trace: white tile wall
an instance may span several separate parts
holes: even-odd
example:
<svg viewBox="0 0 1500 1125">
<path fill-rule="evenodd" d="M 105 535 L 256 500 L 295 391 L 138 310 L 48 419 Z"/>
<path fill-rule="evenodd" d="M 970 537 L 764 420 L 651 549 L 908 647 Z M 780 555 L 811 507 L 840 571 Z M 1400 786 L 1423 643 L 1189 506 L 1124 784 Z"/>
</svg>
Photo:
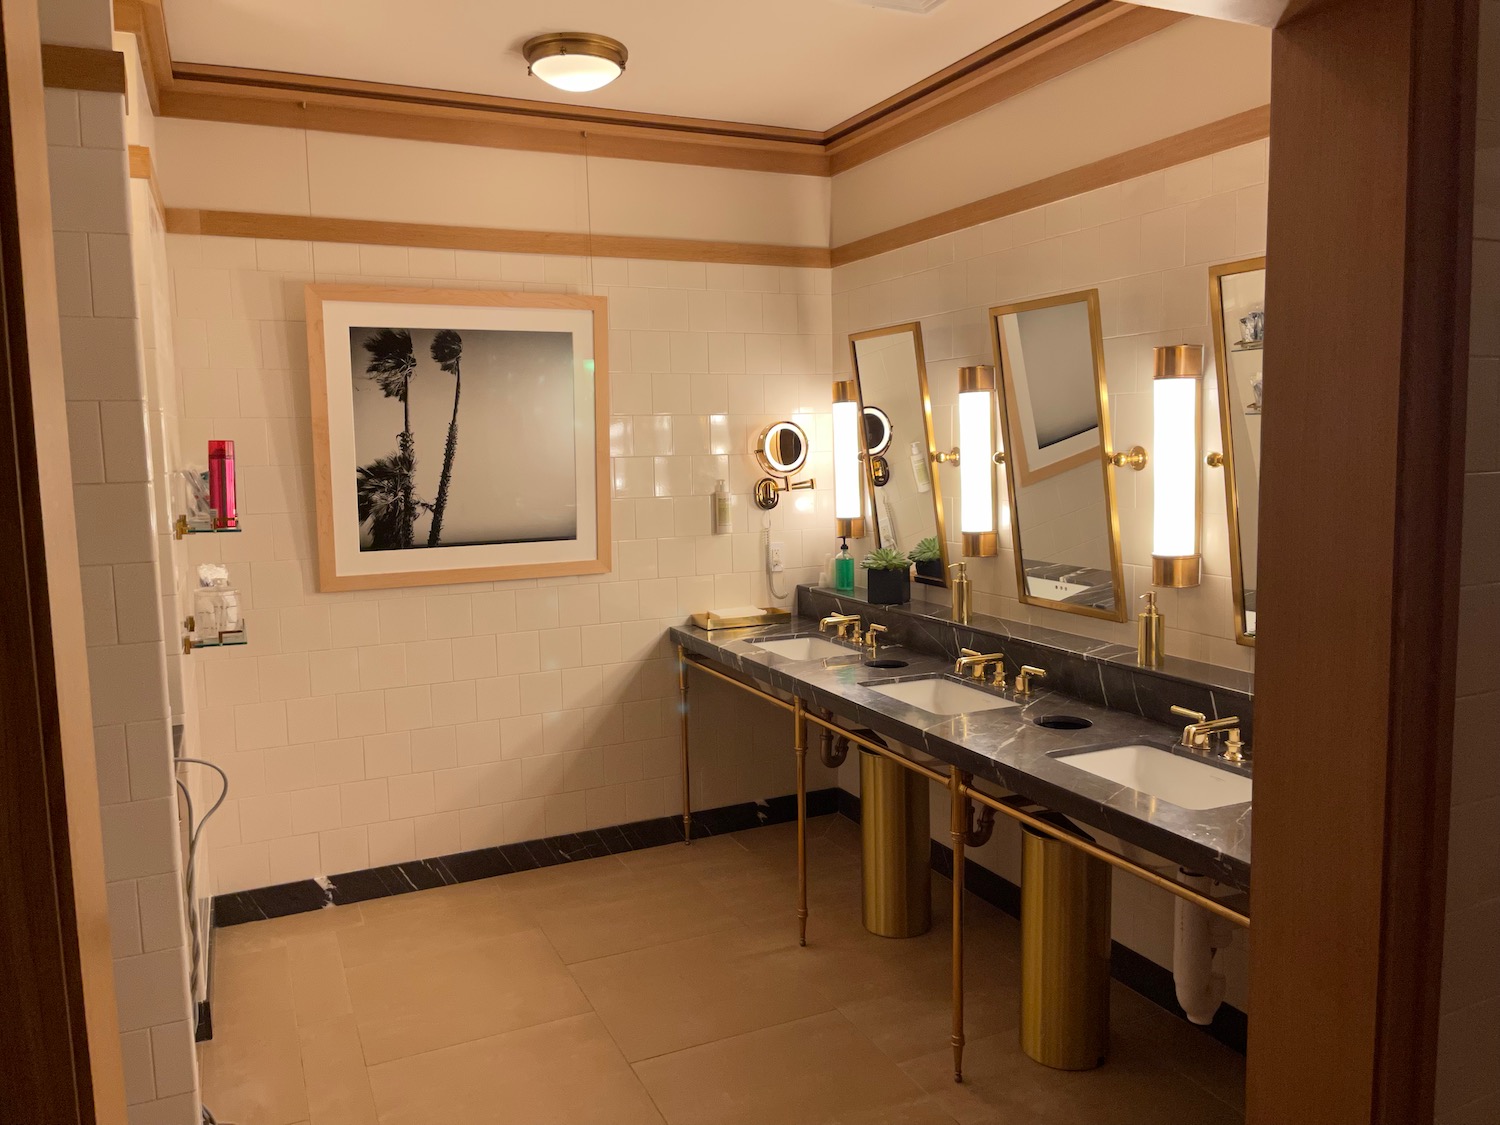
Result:
<svg viewBox="0 0 1500 1125">
<path fill-rule="evenodd" d="M 913 319 L 922 323 L 938 446 L 952 445 L 958 365 L 994 362 L 986 313 L 990 306 L 1057 293 L 1097 287 L 1100 297 L 1114 446 L 1151 445 L 1150 377 L 1153 345 L 1202 343 L 1210 368 L 1205 378 L 1204 448 L 1220 449 L 1208 293 L 1208 266 L 1265 252 L 1267 142 L 1261 141 L 841 267 L 833 270 L 834 353 L 841 371 L 848 368 L 847 334 Z M 1232 668 L 1253 668 L 1253 649 L 1235 644 L 1223 478 L 1209 470 L 1204 479 L 1203 584 L 1197 589 L 1156 592 L 1168 622 L 1168 652 Z M 1130 644 L 1135 641 L 1134 619 L 1120 625 L 1020 604 L 1017 598 L 1013 555 L 1005 536 L 997 559 L 969 561 L 977 610 Z M 1128 606 L 1150 586 L 1152 469 L 1115 475 Z M 947 597 L 923 587 L 921 595 L 943 601 Z"/>
<path fill-rule="evenodd" d="M 1500 1010 L 1500 961 L 1494 956 L 1500 930 L 1500 760 L 1495 751 L 1495 731 L 1500 720 L 1500 658 L 1494 645 L 1500 632 L 1500 414 L 1500 338 L 1495 329 L 1500 302 L 1500 99 L 1494 96 L 1500 76 L 1500 2 L 1486 0 L 1482 8 L 1476 170 L 1470 378 L 1460 604 L 1459 679 L 1455 709 L 1452 794 L 1437 1088 L 1437 1120 L 1454 1125 L 1478 1125 L 1500 1119 Z"/>
<path fill-rule="evenodd" d="M 131 1121 L 192 1125 L 197 1115 L 177 823 L 177 798 L 172 781 L 168 699 L 152 489 L 157 476 L 148 436 L 146 362 L 154 346 L 154 329 L 137 298 L 132 256 L 142 245 L 132 238 L 125 152 L 124 99 L 118 94 L 49 90 L 47 100 L 50 170 L 69 427 L 100 789 L 105 868 L 110 903 L 116 991 Z M 109 5 L 50 4 L 48 26 L 70 30 L 66 41 L 88 42 L 102 14 L 103 44 L 108 45 Z"/>
<path fill-rule="evenodd" d="M 201 464 L 210 437 L 235 440 L 244 533 L 188 540 L 190 561 L 224 561 L 241 591 L 253 640 L 244 650 L 195 653 L 198 744 L 231 772 L 231 799 L 208 832 L 219 892 L 679 812 L 680 790 L 676 685 L 664 627 L 711 605 L 768 604 L 759 539 L 763 515 L 748 498 L 759 471 L 750 452 L 761 427 L 781 417 L 798 419 L 812 434 L 811 477 L 829 482 L 830 318 L 829 271 L 443 251 L 169 236 L 174 289 L 181 465 Z M 313 280 L 551 291 L 586 288 L 590 275 L 595 291 L 609 297 L 615 550 L 614 572 L 592 577 L 325 595 L 316 590 L 302 286 Z M 822 488 L 784 500 L 768 520 L 788 554 L 783 590 L 814 579 L 833 546 L 830 494 Z M 704 807 L 765 796 L 769 790 L 749 746 L 716 749 L 733 761 L 695 777 L 694 804 Z M 710 494 L 721 477 L 735 496 L 735 535 L 711 535 Z"/>
</svg>

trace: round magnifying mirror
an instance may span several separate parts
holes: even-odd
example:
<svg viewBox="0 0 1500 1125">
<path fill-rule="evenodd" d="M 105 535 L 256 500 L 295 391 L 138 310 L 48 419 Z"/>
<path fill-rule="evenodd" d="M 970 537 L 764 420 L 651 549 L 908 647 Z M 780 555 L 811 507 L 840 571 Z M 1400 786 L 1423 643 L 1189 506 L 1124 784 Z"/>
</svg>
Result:
<svg viewBox="0 0 1500 1125">
<path fill-rule="evenodd" d="M 866 449 L 871 456 L 882 455 L 890 445 L 893 435 L 892 424 L 887 414 L 878 407 L 866 406 L 863 411 L 863 420 Z"/>
<path fill-rule="evenodd" d="M 765 471 L 782 476 L 788 476 L 800 470 L 807 460 L 808 452 L 807 436 L 801 427 L 791 421 L 779 421 L 766 428 L 762 433 L 756 449 L 756 456 Z"/>
</svg>

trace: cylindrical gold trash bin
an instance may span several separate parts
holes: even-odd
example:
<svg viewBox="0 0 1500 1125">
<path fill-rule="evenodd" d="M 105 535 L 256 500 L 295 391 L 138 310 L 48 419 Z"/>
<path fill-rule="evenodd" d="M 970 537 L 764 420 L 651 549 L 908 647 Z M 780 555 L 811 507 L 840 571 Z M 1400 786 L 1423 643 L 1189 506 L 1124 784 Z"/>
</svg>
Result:
<svg viewBox="0 0 1500 1125">
<path fill-rule="evenodd" d="M 904 938 L 924 934 L 931 928 L 931 844 L 927 778 L 863 748 L 860 753 L 863 878 L 863 924 L 869 932 L 885 937 Z"/>
<path fill-rule="evenodd" d="M 1021 1010 L 1020 1045 L 1030 1058 L 1047 1066 L 1065 1070 L 1086 1070 L 1102 1065 L 1107 1053 L 1109 1021 L 1111 875 L 1108 865 L 1040 832 L 1023 827 Z"/>
</svg>

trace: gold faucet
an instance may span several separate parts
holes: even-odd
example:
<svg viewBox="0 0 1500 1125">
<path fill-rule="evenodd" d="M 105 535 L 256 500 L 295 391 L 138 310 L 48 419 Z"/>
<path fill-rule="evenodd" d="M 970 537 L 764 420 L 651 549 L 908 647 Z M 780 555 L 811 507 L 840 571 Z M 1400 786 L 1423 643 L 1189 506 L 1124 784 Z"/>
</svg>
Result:
<svg viewBox="0 0 1500 1125">
<path fill-rule="evenodd" d="M 888 632 L 888 628 L 877 623 L 871 623 L 867 628 L 863 642 L 867 649 L 867 660 L 872 661 L 878 660 L 878 641 L 879 635 Z"/>
<path fill-rule="evenodd" d="M 861 619 L 858 615 L 834 614 L 822 619 L 819 625 L 820 632 L 826 632 L 830 626 L 836 626 L 838 638 L 842 640 L 847 639 L 846 631 L 851 625 L 854 630 L 856 639 L 858 639 Z"/>
<path fill-rule="evenodd" d="M 985 668 L 992 665 L 995 669 L 993 682 L 997 686 L 1004 686 L 1004 653 L 982 654 L 968 648 L 961 648 L 959 658 L 955 661 L 954 670 L 955 674 L 961 676 L 967 672 L 976 680 L 983 681 Z"/>
<path fill-rule="evenodd" d="M 1243 762 L 1241 737 L 1238 717 L 1231 716 L 1211 721 L 1202 713 L 1174 705 L 1171 709 L 1172 713 L 1193 721 L 1183 728 L 1180 746 L 1191 749 L 1211 749 L 1213 736 L 1221 732 L 1228 732 L 1224 756 L 1230 762 Z"/>
<path fill-rule="evenodd" d="M 1031 680 L 1046 678 L 1047 674 L 1045 670 L 1033 666 L 1023 665 L 1018 674 L 1015 681 L 1015 690 L 1017 697 L 1026 698 L 1031 695 Z"/>
</svg>

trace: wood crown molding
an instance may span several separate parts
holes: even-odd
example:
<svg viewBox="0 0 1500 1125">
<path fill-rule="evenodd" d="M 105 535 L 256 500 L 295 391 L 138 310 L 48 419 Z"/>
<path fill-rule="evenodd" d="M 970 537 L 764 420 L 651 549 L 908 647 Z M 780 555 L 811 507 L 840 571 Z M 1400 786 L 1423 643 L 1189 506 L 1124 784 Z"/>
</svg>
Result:
<svg viewBox="0 0 1500 1125">
<path fill-rule="evenodd" d="M 172 62 L 161 0 L 113 0 L 116 27 L 136 34 L 152 110 L 161 116 L 513 149 L 826 177 L 842 172 L 1190 17 L 1110 0 L 1074 0 L 828 130 L 807 130 L 622 111 L 569 107 L 554 103 L 261 70 Z"/>
<path fill-rule="evenodd" d="M 43 43 L 41 47 L 42 67 L 44 85 L 49 88 L 124 94 L 127 92 L 127 74 L 124 55 L 115 50 Z"/>
<path fill-rule="evenodd" d="M 823 268 L 831 265 L 827 248 L 543 231 L 346 219 L 316 216 L 167 208 L 166 229 L 170 233 L 384 245 L 497 252 Z"/>
<path fill-rule="evenodd" d="M 965 228 L 1140 176 L 1269 136 L 1270 106 L 1262 106 L 1120 153 L 946 211 L 835 247 L 830 251 L 832 266 L 844 265 Z"/>
<path fill-rule="evenodd" d="M 832 248 L 510 229 L 249 212 L 165 208 L 166 230 L 176 233 L 522 253 L 825 268 L 844 265 L 1251 142 L 1269 136 L 1270 110 L 1266 105 L 928 217 Z M 159 202 L 148 148 L 130 146 L 131 176 L 149 179 Z"/>
</svg>

